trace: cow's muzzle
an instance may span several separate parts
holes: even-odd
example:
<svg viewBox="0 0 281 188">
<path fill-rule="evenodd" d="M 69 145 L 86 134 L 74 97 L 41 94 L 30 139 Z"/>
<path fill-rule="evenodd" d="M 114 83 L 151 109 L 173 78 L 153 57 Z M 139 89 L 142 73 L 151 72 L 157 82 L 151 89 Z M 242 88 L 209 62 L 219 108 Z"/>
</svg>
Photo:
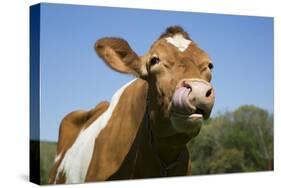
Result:
<svg viewBox="0 0 281 188">
<path fill-rule="evenodd" d="M 185 117 L 191 120 L 207 119 L 209 117 L 214 104 L 215 97 L 213 88 L 211 84 L 203 80 L 199 79 L 184 79 L 179 82 L 177 86 L 174 94 L 172 98 L 172 104 L 171 109 L 172 113 Z"/>
</svg>

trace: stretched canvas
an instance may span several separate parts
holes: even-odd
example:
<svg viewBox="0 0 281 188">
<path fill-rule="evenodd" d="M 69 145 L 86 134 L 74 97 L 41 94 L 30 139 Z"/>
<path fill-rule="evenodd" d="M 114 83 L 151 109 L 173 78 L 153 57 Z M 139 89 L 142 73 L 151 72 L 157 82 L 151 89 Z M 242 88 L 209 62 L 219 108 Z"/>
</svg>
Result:
<svg viewBox="0 0 281 188">
<path fill-rule="evenodd" d="M 30 181 L 39 184 L 67 184 L 102 181 L 176 177 L 200 175 L 268 171 L 273 171 L 273 117 L 274 113 L 273 108 L 273 18 L 268 17 L 245 16 L 122 8 L 41 3 L 30 7 Z"/>
</svg>

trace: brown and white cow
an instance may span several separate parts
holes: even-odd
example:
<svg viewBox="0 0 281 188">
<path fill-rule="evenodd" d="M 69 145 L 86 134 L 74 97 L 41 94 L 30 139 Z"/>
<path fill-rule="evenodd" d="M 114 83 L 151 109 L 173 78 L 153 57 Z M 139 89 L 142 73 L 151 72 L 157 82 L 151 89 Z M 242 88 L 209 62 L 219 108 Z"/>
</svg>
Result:
<svg viewBox="0 0 281 188">
<path fill-rule="evenodd" d="M 169 27 L 151 47 L 147 54 L 139 56 L 132 50 L 127 42 L 120 38 L 102 38 L 96 42 L 95 49 L 98 54 L 110 68 L 116 71 L 135 75 L 138 78 L 126 84 L 115 93 L 110 103 L 102 102 L 90 111 L 76 111 L 69 114 L 62 120 L 59 132 L 59 140 L 55 162 L 50 174 L 49 183 L 77 183 L 95 181 L 172 176 L 180 176 L 189 174 L 190 167 L 189 154 L 185 144 L 199 133 L 203 120 L 209 118 L 214 102 L 214 92 L 210 83 L 211 79 L 211 70 L 213 66 L 208 54 L 198 47 L 180 26 Z"/>
</svg>

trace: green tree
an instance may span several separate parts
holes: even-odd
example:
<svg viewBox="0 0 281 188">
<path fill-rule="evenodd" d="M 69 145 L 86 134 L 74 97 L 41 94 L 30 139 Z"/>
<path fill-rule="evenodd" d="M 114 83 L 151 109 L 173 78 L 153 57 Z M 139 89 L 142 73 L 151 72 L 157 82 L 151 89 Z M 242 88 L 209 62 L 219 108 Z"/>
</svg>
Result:
<svg viewBox="0 0 281 188">
<path fill-rule="evenodd" d="M 269 170 L 269 166 L 273 159 L 273 115 L 268 113 L 267 111 L 254 106 L 242 106 L 233 112 L 228 112 L 221 114 L 210 120 L 203 126 L 199 135 L 188 144 L 191 155 L 192 163 L 192 174 L 209 174 L 220 173 L 241 172 L 260 171 Z"/>
</svg>

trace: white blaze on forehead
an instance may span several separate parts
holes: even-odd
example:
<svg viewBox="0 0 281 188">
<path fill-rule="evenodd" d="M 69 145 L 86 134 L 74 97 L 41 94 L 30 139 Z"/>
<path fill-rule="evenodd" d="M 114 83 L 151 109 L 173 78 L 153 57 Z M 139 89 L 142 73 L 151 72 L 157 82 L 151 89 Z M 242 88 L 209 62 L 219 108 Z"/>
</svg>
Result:
<svg viewBox="0 0 281 188">
<path fill-rule="evenodd" d="M 69 148 L 65 154 L 63 159 L 60 164 L 57 171 L 56 180 L 61 172 L 65 175 L 66 181 L 65 183 L 81 183 L 85 181 L 86 176 L 90 163 L 92 156 L 94 152 L 95 140 L 98 136 L 101 131 L 107 124 L 110 119 L 115 108 L 118 103 L 121 96 L 123 92 L 134 80 L 132 80 L 119 89 L 112 97 L 110 105 L 106 111 L 87 128 L 81 131 L 75 141 L 73 145 Z"/>
<path fill-rule="evenodd" d="M 186 50 L 188 48 L 192 41 L 185 38 L 184 38 L 182 34 L 177 34 L 172 37 L 169 37 L 165 38 L 168 43 L 170 43 L 176 47 L 182 52 Z"/>
</svg>

